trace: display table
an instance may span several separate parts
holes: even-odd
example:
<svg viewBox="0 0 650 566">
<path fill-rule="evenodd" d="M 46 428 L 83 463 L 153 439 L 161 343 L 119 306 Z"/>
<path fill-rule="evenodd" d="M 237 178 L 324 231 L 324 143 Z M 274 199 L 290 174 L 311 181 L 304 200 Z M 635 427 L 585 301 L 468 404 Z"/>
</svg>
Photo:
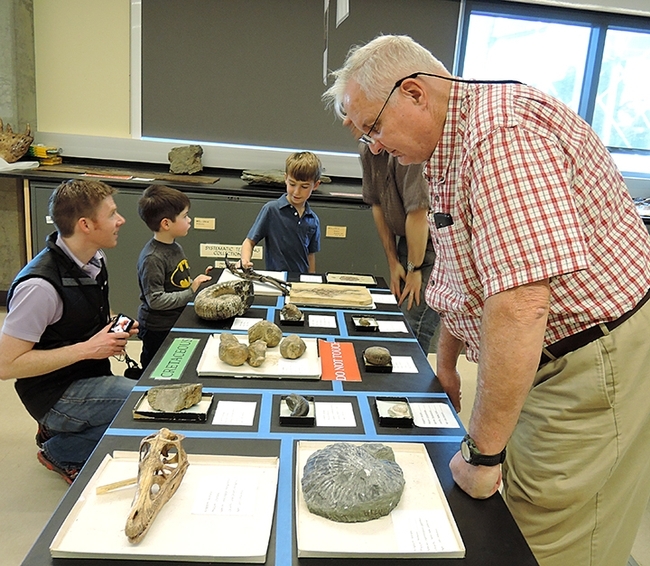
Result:
<svg viewBox="0 0 650 566">
<path fill-rule="evenodd" d="M 361 381 L 221 377 L 197 376 L 196 367 L 211 333 L 230 330 L 234 320 L 209 322 L 198 319 L 191 304 L 186 309 L 93 454 L 24 560 L 23 565 L 78 564 L 79 560 L 63 558 L 51 559 L 49 547 L 63 522 L 105 456 L 117 450 L 137 451 L 142 438 L 165 427 L 186 436 L 183 445 L 188 454 L 229 455 L 279 458 L 277 494 L 266 564 L 281 566 L 304 564 L 387 564 L 401 561 L 394 558 L 298 558 L 296 535 L 296 461 L 299 441 L 410 443 L 423 443 L 434 467 L 466 549 L 464 558 L 411 558 L 421 563 L 446 565 L 505 566 L 533 566 L 537 563 L 499 494 L 483 501 L 473 500 L 454 484 L 448 465 L 464 434 L 463 427 L 436 379 L 427 359 L 410 330 L 401 333 L 399 323 L 404 319 L 380 278 L 378 286 L 370 291 L 377 300 L 372 310 L 313 308 L 302 308 L 306 321 L 304 327 L 279 325 L 285 335 L 291 333 L 328 342 L 353 344 Z M 170 382 L 153 378 L 170 347 L 190 338 L 198 340 L 177 382 L 203 383 L 203 392 L 214 396 L 206 422 L 155 422 L 133 419 L 133 409 L 149 387 Z M 377 397 L 399 397 L 420 408 L 430 403 L 445 407 L 452 419 L 438 425 L 431 423 L 403 428 L 380 423 L 375 402 Z M 330 403 L 347 409 L 349 420 L 343 423 L 323 418 L 312 426 L 280 423 L 280 399 L 293 392 L 313 398 L 316 406 L 326 407 Z M 364 367 L 362 353 L 370 345 L 386 346 L 395 358 L 411 362 L 397 364 L 391 373 L 370 373 Z M 255 407 L 250 422 L 235 425 L 215 423 L 215 413 L 220 402 L 239 401 Z M 279 314 L 285 297 L 256 297 L 254 304 L 242 318 L 264 319 L 280 323 Z M 361 314 L 374 317 L 385 331 L 371 332 L 360 330 L 352 320 Z M 83 564 L 110 564 L 127 562 L 115 560 L 84 559 Z M 130 559 L 128 563 L 144 564 L 152 562 Z M 241 334 L 247 331 L 234 329 L 232 333 Z M 186 562 L 166 561 L 171 565 Z"/>
</svg>

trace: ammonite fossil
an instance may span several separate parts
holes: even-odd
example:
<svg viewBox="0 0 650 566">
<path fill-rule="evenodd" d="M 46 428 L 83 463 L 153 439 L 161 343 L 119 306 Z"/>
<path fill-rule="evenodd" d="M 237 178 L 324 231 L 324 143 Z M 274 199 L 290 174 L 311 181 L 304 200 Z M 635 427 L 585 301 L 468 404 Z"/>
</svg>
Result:
<svg viewBox="0 0 650 566">
<path fill-rule="evenodd" d="M 401 467 L 395 462 L 394 453 L 390 447 L 377 443 L 368 443 L 357 446 L 349 443 L 335 443 L 313 453 L 308 459 L 304 467 L 301 483 L 304 498 L 310 512 L 337 522 L 362 522 L 388 515 L 399 503 L 405 484 L 404 476 Z"/>
<path fill-rule="evenodd" d="M 199 292 L 195 298 L 194 303 L 194 308 L 197 315 L 201 318 L 207 320 L 221 320 L 243 315 L 251 305 L 254 299 L 253 283 L 250 281 L 231 281 L 212 285 Z"/>
</svg>

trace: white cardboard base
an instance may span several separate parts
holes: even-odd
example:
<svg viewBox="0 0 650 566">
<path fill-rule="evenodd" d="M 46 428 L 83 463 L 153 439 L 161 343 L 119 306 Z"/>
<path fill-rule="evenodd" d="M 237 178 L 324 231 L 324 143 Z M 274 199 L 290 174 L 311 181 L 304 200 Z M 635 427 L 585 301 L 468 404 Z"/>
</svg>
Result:
<svg viewBox="0 0 650 566">
<path fill-rule="evenodd" d="M 132 485 L 100 495 L 96 494 L 96 487 L 137 476 L 138 454 L 134 452 L 116 452 L 112 455 L 107 455 L 65 520 L 49 548 L 53 558 L 103 558 L 194 561 L 265 563 L 274 512 L 278 471 L 278 458 L 199 455 L 188 455 L 190 465 L 178 490 L 161 510 L 143 540 L 136 544 L 129 543 L 124 531 L 136 487 Z"/>
</svg>

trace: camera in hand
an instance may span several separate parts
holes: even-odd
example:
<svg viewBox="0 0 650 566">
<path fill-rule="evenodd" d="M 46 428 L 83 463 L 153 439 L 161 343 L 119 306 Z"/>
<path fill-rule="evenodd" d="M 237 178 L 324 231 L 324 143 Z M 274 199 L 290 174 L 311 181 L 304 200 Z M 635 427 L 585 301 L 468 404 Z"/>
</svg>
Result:
<svg viewBox="0 0 650 566">
<path fill-rule="evenodd" d="M 133 325 L 135 321 L 131 318 L 123 314 L 119 314 L 115 319 L 112 325 L 109 330 L 111 332 L 128 332 Z"/>
</svg>

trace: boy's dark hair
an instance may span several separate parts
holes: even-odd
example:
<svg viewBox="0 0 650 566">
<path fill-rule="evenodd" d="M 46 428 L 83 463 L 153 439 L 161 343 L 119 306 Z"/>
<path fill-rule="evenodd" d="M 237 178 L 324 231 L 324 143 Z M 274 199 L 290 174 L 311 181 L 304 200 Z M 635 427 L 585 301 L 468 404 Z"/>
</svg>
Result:
<svg viewBox="0 0 650 566">
<path fill-rule="evenodd" d="M 296 152 L 289 156 L 286 161 L 285 173 L 298 181 L 311 181 L 316 182 L 320 180 L 322 167 L 320 160 L 316 155 L 310 152 Z"/>
<path fill-rule="evenodd" d="M 63 182 L 54 190 L 49 199 L 49 213 L 61 237 L 71 237 L 79 219 L 85 217 L 95 220 L 98 207 L 106 197 L 113 195 L 117 190 L 101 181 L 76 179 Z"/>
<path fill-rule="evenodd" d="M 163 219 L 167 218 L 173 222 L 180 213 L 186 208 L 190 208 L 190 200 L 183 192 L 163 185 L 151 185 L 144 191 L 142 196 L 138 202 L 138 214 L 152 232 L 158 232 Z"/>
</svg>

